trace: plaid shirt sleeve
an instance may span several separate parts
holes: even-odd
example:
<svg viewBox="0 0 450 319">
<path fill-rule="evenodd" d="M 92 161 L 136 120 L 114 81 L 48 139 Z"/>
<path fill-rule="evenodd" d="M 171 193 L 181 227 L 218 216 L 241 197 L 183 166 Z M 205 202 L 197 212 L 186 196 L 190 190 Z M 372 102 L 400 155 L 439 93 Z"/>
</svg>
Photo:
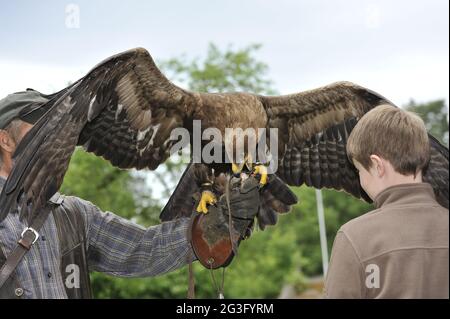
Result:
<svg viewBox="0 0 450 319">
<path fill-rule="evenodd" d="M 154 276 L 177 269 L 195 259 L 191 246 L 187 239 L 187 233 L 189 222 L 188 217 L 145 228 L 110 212 L 103 212 L 95 205 L 85 200 L 74 197 L 75 204 L 85 218 L 89 270 L 97 271 L 123 277 L 133 277 Z"/>
</svg>

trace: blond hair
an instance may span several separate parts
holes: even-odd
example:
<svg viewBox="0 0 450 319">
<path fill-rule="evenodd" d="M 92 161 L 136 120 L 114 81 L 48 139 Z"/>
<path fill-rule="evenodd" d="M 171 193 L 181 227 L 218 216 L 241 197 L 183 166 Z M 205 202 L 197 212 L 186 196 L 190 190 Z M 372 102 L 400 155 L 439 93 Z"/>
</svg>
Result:
<svg viewBox="0 0 450 319">
<path fill-rule="evenodd" d="M 370 155 L 377 155 L 389 161 L 397 173 L 404 175 L 409 175 L 414 174 L 414 176 L 428 165 L 430 158 L 430 149 L 427 131 L 423 121 L 419 116 L 412 112 L 406 111 L 387 104 L 383 104 L 373 109 L 364 115 L 358 122 L 352 131 L 348 139 L 346 148 L 348 157 L 350 161 L 356 160 L 368 171 L 371 165 Z"/>
</svg>

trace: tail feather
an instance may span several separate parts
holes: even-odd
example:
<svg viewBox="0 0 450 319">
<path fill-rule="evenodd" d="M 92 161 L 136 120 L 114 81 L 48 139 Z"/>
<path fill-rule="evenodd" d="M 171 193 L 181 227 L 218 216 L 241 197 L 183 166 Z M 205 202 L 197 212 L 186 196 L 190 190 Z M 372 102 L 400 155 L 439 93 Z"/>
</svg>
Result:
<svg viewBox="0 0 450 319">
<path fill-rule="evenodd" d="M 270 206 L 261 205 L 260 209 L 257 216 L 258 223 L 259 229 L 264 230 L 266 226 L 270 225 L 272 226 L 276 224 L 278 220 L 278 213 L 269 207 Z"/>
<path fill-rule="evenodd" d="M 288 185 L 275 175 L 270 175 L 268 182 L 261 193 L 261 205 L 260 210 L 257 216 L 258 221 L 258 225 L 261 230 L 264 230 L 266 226 L 276 224 L 278 220 L 278 214 L 289 212 L 292 206 L 298 202 L 297 196 L 292 192 Z"/>
</svg>

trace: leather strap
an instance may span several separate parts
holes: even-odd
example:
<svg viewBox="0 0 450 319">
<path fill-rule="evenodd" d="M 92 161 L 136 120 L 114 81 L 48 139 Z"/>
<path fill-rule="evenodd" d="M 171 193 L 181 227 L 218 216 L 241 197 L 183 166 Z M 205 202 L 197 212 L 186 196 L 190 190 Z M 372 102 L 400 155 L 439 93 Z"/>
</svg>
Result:
<svg viewBox="0 0 450 319">
<path fill-rule="evenodd" d="M 30 250 L 33 245 L 37 240 L 39 236 L 38 232 L 44 223 L 50 213 L 51 209 L 46 206 L 31 222 L 31 226 L 27 227 L 23 232 L 20 239 L 19 238 L 18 243 L 14 250 L 8 255 L 5 262 L 0 270 L 0 290 L 2 287 L 11 275 L 25 254 Z"/>
</svg>

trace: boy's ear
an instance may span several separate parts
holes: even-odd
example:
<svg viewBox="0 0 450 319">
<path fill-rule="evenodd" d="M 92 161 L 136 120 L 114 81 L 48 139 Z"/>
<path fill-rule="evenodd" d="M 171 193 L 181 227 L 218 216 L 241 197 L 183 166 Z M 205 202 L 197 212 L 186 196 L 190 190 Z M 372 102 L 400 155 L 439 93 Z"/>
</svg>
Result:
<svg viewBox="0 0 450 319">
<path fill-rule="evenodd" d="M 371 166 L 378 177 L 382 177 L 385 174 L 386 168 L 385 164 L 382 158 L 377 155 L 373 154 L 369 156 L 372 164 Z"/>
</svg>

